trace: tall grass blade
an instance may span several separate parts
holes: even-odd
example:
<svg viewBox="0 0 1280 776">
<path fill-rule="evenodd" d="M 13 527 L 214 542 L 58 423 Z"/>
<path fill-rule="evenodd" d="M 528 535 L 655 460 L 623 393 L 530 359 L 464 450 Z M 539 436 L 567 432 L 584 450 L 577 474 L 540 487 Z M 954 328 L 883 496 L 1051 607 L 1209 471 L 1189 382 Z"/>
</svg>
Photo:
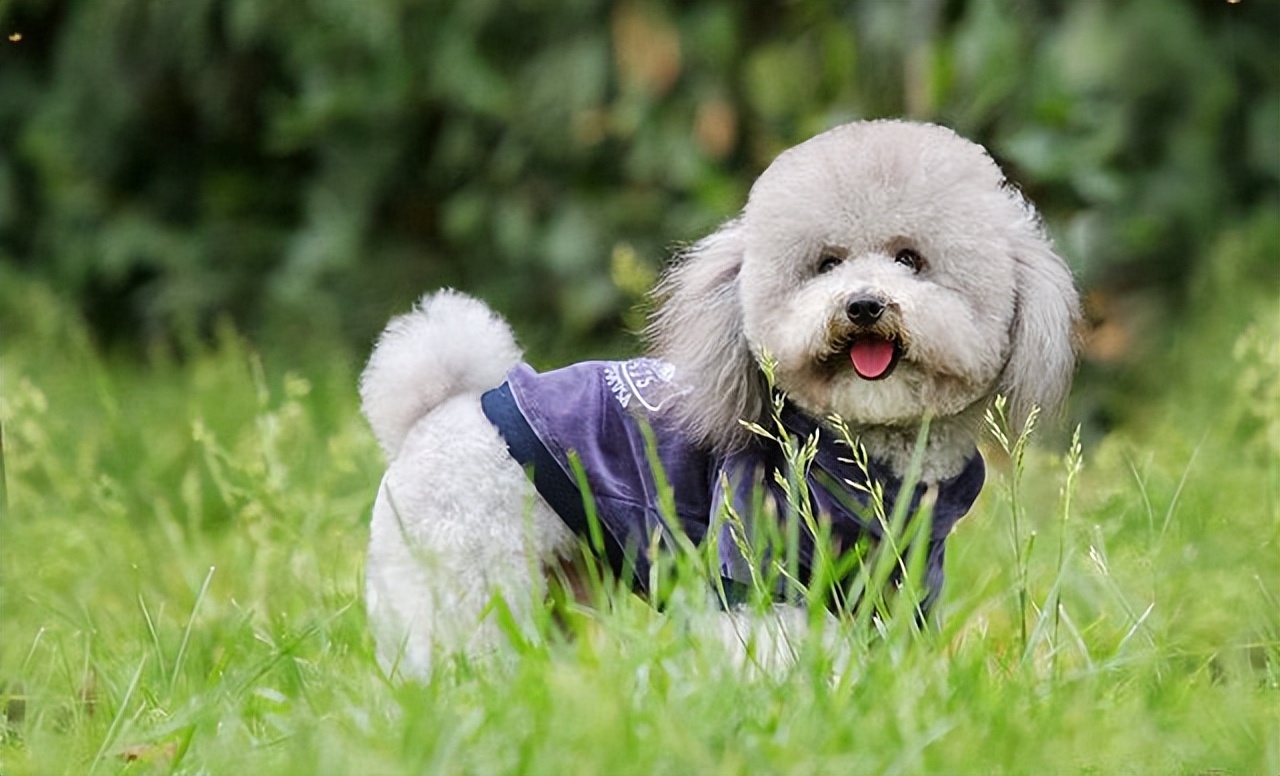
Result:
<svg viewBox="0 0 1280 776">
<path fill-rule="evenodd" d="M 1199 443 L 1193 448 L 1192 453 L 1182 471 L 1177 485 L 1166 509 L 1160 532 L 1157 539 L 1158 544 L 1163 542 L 1189 476 L 1197 458 L 1204 444 L 1205 437 L 1202 437 Z"/>
<path fill-rule="evenodd" d="M 183 635 L 174 662 L 173 670 L 170 681 L 170 692 L 173 692 L 185 663 L 188 649 L 196 617 L 202 603 L 207 593 L 216 567 L 210 566 L 195 600 L 184 628 Z"/>
<path fill-rule="evenodd" d="M 162 672 L 164 671 L 164 661 L 163 652 L 159 637 L 155 623 L 144 598 L 140 592 L 136 597 L 137 602 L 143 616 L 152 648 L 157 660 L 157 664 Z"/>
<path fill-rule="evenodd" d="M 124 695 L 119 702 L 112 720 L 102 741 L 90 764 L 89 772 L 96 772 L 107 751 L 112 747 L 118 735 L 133 696 L 137 688 L 148 659 L 144 654 L 138 664 L 126 688 Z"/>
</svg>

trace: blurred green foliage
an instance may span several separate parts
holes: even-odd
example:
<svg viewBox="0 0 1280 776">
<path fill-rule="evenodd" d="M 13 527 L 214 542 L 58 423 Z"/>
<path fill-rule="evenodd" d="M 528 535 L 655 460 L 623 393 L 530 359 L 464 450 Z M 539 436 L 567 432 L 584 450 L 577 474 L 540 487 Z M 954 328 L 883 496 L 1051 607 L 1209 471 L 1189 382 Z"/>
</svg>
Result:
<svg viewBox="0 0 1280 776">
<path fill-rule="evenodd" d="M 102 340 L 149 345 L 205 338 L 224 314 L 253 336 L 296 344 L 343 341 L 363 350 L 386 318 L 432 286 L 453 285 L 483 295 L 513 319 L 536 358 L 555 360 L 618 347 L 620 333 L 641 325 L 635 306 L 672 249 L 705 233 L 739 209 L 753 179 L 779 150 L 846 119 L 900 115 L 946 123 L 986 145 L 1040 207 L 1093 300 L 1094 318 L 1116 328 L 1093 356 L 1103 367 L 1132 353 L 1135 331 L 1173 321 L 1204 280 L 1222 233 L 1280 229 L 1280 3 L 1264 0 L 1134 0 L 1114 2 L 1033 2 L 1029 0 L 914 0 L 882 2 L 692 0 L 670 4 L 633 0 L 0 0 L 0 262 L 14 267 L 2 277 L 34 276 L 77 304 Z M 1273 294 L 1280 284 L 1277 255 L 1236 250 L 1242 286 Z"/>
</svg>

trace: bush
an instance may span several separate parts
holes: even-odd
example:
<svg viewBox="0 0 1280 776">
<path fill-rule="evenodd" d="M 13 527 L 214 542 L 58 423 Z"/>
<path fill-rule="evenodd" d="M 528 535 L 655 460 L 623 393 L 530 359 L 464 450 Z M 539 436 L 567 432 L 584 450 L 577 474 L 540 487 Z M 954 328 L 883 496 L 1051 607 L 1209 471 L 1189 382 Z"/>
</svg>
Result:
<svg viewBox="0 0 1280 776">
<path fill-rule="evenodd" d="M 113 342 L 173 342 L 207 334 L 223 314 L 252 335 L 303 343 L 326 331 L 363 348 L 387 316 L 430 287 L 454 284 L 482 294 L 513 317 L 537 356 L 556 359 L 617 346 L 616 332 L 641 320 L 631 310 L 671 249 L 708 231 L 740 207 L 752 179 L 779 150 L 837 122 L 893 114 L 941 121 L 986 144 L 1045 212 L 1061 246 L 1106 313 L 1116 293 L 1149 292 L 1155 321 L 1185 293 L 1219 232 L 1280 204 L 1280 72 L 1274 57 L 1280 6 L 1258 2 L 997 3 L 978 0 L 910 3 L 697 0 L 673 6 L 645 0 L 560 2 L 220 0 L 155 3 L 138 0 L 13 0 L 1 4 L 0 79 L 0 258 L 51 284 L 85 311 L 98 335 Z"/>
</svg>

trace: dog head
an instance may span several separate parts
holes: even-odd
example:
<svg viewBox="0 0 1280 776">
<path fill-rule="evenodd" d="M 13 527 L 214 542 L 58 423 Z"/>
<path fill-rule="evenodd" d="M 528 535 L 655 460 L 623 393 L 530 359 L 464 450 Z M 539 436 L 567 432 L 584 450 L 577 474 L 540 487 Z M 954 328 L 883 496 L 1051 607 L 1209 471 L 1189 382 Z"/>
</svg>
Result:
<svg viewBox="0 0 1280 776">
<path fill-rule="evenodd" d="M 658 306 L 648 331 L 655 353 L 675 364 L 691 392 L 679 411 L 692 435 L 715 448 L 730 449 L 746 441 L 739 418 L 759 419 L 768 397 L 757 361 L 766 356 L 776 361 L 775 381 L 796 405 L 819 418 L 835 413 L 856 426 L 908 426 L 923 417 L 947 418 L 984 405 L 996 393 L 1009 395 L 1016 423 L 1035 405 L 1052 412 L 1066 395 L 1074 365 L 1079 302 L 1069 270 L 1052 250 L 1036 214 L 982 148 L 939 126 L 878 120 L 839 126 L 781 154 L 754 184 L 742 214 L 687 250 L 657 287 Z"/>
</svg>

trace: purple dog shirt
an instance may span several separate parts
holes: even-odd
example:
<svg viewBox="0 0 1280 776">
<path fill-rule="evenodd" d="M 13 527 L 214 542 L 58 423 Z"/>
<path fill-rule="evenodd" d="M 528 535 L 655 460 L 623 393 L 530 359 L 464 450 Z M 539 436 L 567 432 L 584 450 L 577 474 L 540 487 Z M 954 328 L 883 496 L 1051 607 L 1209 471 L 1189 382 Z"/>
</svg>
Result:
<svg viewBox="0 0 1280 776">
<path fill-rule="evenodd" d="M 579 461 L 600 523 L 606 531 L 616 571 L 621 552 L 629 554 L 639 587 L 647 588 L 650 539 L 655 533 L 669 540 L 673 528 L 662 515 L 674 513 L 680 529 L 697 545 L 706 539 L 714 517 L 729 504 L 751 534 L 755 520 L 785 518 L 792 510 L 774 474 L 787 472 L 781 447 L 763 438 L 730 455 L 716 455 L 689 442 L 663 412 L 683 395 L 671 365 L 655 359 L 641 358 L 623 362 L 586 362 L 541 374 L 522 363 L 508 372 L 507 383 L 482 397 L 485 413 L 504 436 L 515 459 L 529 467 L 537 490 L 574 530 L 586 537 L 588 529 L 571 457 Z M 848 549 L 865 536 L 880 540 L 883 528 L 868 504 L 867 474 L 882 486 L 886 514 L 892 515 L 903 484 L 881 461 L 869 460 L 866 473 L 852 462 L 849 448 L 828 428 L 786 404 L 781 420 L 789 433 L 801 439 L 818 434 L 817 454 L 804 475 L 814 514 L 829 522 L 833 546 Z M 937 484 L 927 556 L 927 605 L 936 597 L 942 584 L 945 540 L 955 523 L 968 511 L 983 485 L 984 465 L 976 449 L 959 475 Z M 718 553 L 721 576 L 738 583 L 751 584 L 753 561 L 743 554 L 727 522 L 719 522 Z M 803 580 L 809 577 L 814 547 L 813 536 L 801 529 L 798 551 Z M 918 508 L 928 489 L 920 483 L 912 491 L 908 515 Z M 663 509 L 661 482 L 666 482 L 673 503 Z"/>
</svg>

